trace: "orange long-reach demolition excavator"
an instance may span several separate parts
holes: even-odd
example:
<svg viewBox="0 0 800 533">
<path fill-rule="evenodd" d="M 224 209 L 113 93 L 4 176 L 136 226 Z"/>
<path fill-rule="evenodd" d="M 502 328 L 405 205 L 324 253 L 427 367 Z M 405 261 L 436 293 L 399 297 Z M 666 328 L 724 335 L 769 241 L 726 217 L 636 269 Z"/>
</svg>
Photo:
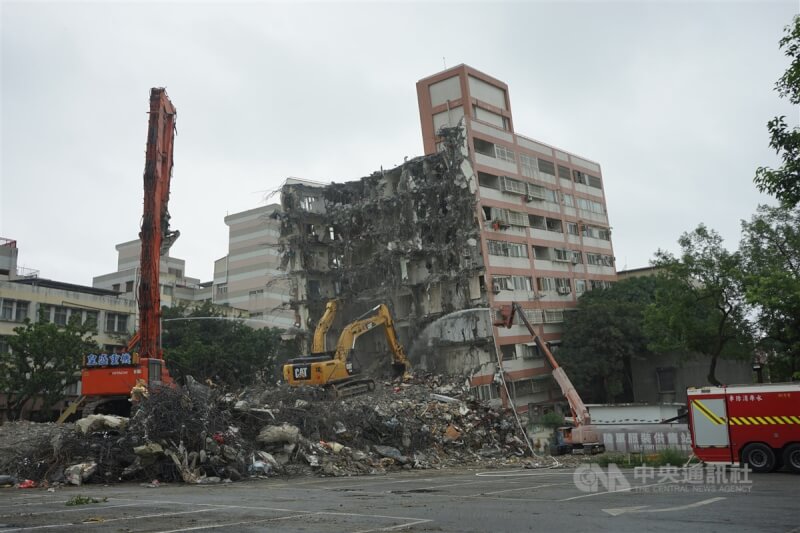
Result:
<svg viewBox="0 0 800 533">
<path fill-rule="evenodd" d="M 551 449 L 554 455 L 560 455 L 566 453 L 601 453 L 606 450 L 604 444 L 600 443 L 598 435 L 591 423 L 591 419 L 589 411 L 564 370 L 558 363 L 545 342 L 541 339 L 518 303 L 512 301 L 511 305 L 502 306 L 500 310 L 500 319 L 494 322 L 495 326 L 510 328 L 514 325 L 515 315 L 519 317 L 532 337 L 537 347 L 551 365 L 553 378 L 559 386 L 571 410 L 574 427 L 562 427 L 556 429 L 556 443 Z"/>
<path fill-rule="evenodd" d="M 129 415 L 131 393 L 135 386 L 142 391 L 174 384 L 166 368 L 160 343 L 161 312 L 159 276 L 160 258 L 165 255 L 180 233 L 169 229 L 168 203 L 173 162 L 173 146 L 175 134 L 176 111 L 164 88 L 152 88 L 150 92 L 150 106 L 144 177 L 144 208 L 140 234 L 141 248 L 138 296 L 139 328 L 121 353 L 88 354 L 85 358 L 81 374 L 82 397 L 63 412 L 58 421 L 64 421 L 82 407 L 84 415 L 98 412 Z"/>
</svg>

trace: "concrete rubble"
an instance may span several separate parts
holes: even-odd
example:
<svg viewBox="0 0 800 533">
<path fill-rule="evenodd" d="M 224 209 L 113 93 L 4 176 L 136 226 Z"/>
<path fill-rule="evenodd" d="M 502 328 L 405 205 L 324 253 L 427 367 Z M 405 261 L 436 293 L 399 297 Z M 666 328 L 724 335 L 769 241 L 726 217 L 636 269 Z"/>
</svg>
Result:
<svg viewBox="0 0 800 533">
<path fill-rule="evenodd" d="M 225 393 L 196 384 L 191 388 L 163 390 L 144 400 L 128 421 L 95 415 L 71 425 L 20 423 L 0 425 L 0 474 L 12 479 L 30 479 L 42 486 L 57 484 L 107 483 L 123 481 L 182 482 L 202 484 L 236 481 L 249 476 L 345 476 L 375 474 L 401 469 L 443 468 L 470 465 L 489 467 L 510 464 L 533 464 L 542 460 L 531 455 L 511 412 L 493 408 L 470 397 L 464 379 L 432 375 L 415 378 L 411 383 L 379 382 L 373 393 L 332 401 L 312 389 L 292 389 L 285 386 L 256 388 Z"/>
</svg>

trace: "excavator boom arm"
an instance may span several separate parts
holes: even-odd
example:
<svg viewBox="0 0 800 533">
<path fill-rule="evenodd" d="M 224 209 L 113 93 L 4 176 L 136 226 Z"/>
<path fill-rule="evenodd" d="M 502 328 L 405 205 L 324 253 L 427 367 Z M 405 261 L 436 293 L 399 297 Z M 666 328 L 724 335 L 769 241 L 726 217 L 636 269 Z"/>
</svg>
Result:
<svg viewBox="0 0 800 533">
<path fill-rule="evenodd" d="M 331 300 L 326 304 L 326 309 L 315 330 L 313 340 L 311 354 L 317 354 L 325 352 L 326 336 L 335 318 L 338 308 L 338 304 L 337 300 Z"/>
<path fill-rule="evenodd" d="M 144 209 L 140 233 L 141 247 L 141 275 L 139 287 L 139 352 L 142 357 L 148 358 L 163 359 L 163 355 L 159 344 L 161 311 L 159 278 L 161 257 L 177 237 L 178 233 L 169 231 L 169 215 L 167 210 L 173 161 L 173 147 L 175 131 L 176 110 L 163 88 L 152 88 L 150 94 L 150 107 L 144 178 Z"/>
<path fill-rule="evenodd" d="M 403 347 L 399 342 L 390 311 L 385 304 L 380 304 L 366 314 L 376 313 L 374 315 L 354 321 L 343 330 L 338 342 L 334 358 L 346 362 L 350 352 L 354 347 L 357 338 L 378 326 L 383 326 L 387 342 L 392 353 L 393 363 L 397 365 L 403 365 L 407 374 L 411 366 Z"/>
</svg>

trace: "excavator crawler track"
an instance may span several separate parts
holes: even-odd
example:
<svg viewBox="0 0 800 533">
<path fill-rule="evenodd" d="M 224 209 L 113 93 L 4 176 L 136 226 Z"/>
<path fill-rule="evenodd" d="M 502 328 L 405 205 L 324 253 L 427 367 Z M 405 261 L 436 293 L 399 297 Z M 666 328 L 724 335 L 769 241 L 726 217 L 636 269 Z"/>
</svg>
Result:
<svg viewBox="0 0 800 533">
<path fill-rule="evenodd" d="M 373 379 L 359 379 L 355 380 L 343 382 L 335 384 L 331 384 L 325 387 L 329 399 L 334 400 L 362 394 L 373 391 L 375 388 L 375 383 Z"/>
</svg>

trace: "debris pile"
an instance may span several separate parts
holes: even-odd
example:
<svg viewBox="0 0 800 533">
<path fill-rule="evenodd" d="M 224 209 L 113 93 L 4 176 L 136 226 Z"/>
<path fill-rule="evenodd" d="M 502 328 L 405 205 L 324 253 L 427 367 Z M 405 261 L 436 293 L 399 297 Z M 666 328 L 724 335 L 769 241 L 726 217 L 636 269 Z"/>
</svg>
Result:
<svg viewBox="0 0 800 533">
<path fill-rule="evenodd" d="M 488 466 L 526 461 L 527 446 L 511 412 L 495 409 L 468 396 L 468 386 L 435 375 L 409 383 L 380 382 L 373 393 L 332 401 L 313 389 L 292 389 L 287 387 L 253 388 L 236 393 L 223 393 L 191 381 L 185 389 L 163 389 L 142 400 L 130 419 L 96 414 L 71 425 L 39 424 L 12 424 L 0 427 L 0 448 L 4 450 L 0 473 L 39 482 L 80 484 L 88 482 L 145 481 L 183 481 L 189 483 L 215 483 L 238 480 L 246 476 L 299 475 L 346 476 L 378 473 L 398 469 L 439 468 L 473 464 Z M 26 437 L 24 446 L 9 446 L 2 436 L 11 429 Z"/>
</svg>

